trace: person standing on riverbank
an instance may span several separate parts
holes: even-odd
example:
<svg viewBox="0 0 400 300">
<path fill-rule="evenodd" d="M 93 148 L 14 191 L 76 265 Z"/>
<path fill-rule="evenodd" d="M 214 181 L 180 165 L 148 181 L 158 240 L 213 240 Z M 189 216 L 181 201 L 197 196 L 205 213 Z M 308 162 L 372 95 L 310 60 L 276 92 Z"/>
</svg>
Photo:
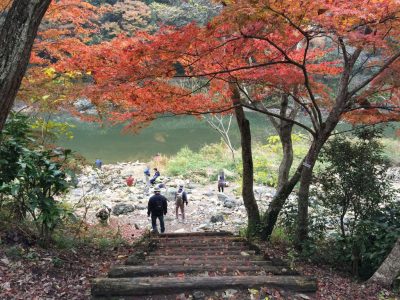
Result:
<svg viewBox="0 0 400 300">
<path fill-rule="evenodd" d="M 164 233 L 165 231 L 164 217 L 167 213 L 167 199 L 163 196 L 160 193 L 160 189 L 156 187 L 154 190 L 155 194 L 151 197 L 150 198 L 148 204 L 148 210 L 147 214 L 149 218 L 151 214 L 152 230 L 153 233 L 158 233 L 157 224 L 157 219 L 159 219 L 161 233 Z"/>
<path fill-rule="evenodd" d="M 178 220 L 179 213 L 178 215 L 179 208 L 181 211 L 182 217 L 182 221 L 186 220 L 185 219 L 184 205 L 186 204 L 186 207 L 188 204 L 187 195 L 183 188 L 183 185 L 179 185 L 178 191 L 176 192 L 175 196 L 176 214 L 176 219 Z"/>
<path fill-rule="evenodd" d="M 103 164 L 102 160 L 98 159 L 96 159 L 95 162 L 95 166 L 99 169 L 101 169 Z"/>
<path fill-rule="evenodd" d="M 223 194 L 225 185 L 225 180 L 223 176 L 219 176 L 218 183 L 218 192 L 222 192 Z"/>
</svg>

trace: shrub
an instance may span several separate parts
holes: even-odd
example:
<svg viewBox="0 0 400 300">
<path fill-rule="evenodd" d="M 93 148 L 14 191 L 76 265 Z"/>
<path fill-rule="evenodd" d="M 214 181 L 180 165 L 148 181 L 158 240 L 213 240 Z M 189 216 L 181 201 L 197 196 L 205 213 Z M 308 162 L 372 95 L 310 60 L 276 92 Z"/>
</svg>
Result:
<svg viewBox="0 0 400 300">
<path fill-rule="evenodd" d="M 63 162 L 67 161 L 70 151 L 61 149 L 47 149 L 37 145 L 32 137 L 32 132 L 29 126 L 29 119 L 25 116 L 16 114 L 11 116 L 7 122 L 4 130 L 0 135 L 1 144 L 0 145 L 0 182 L 1 206 L 7 208 L 11 215 L 16 220 L 32 220 L 42 240 L 46 245 L 50 239 L 52 233 L 61 220 L 69 211 L 63 208 L 55 199 L 55 197 L 66 192 L 71 183 L 67 181 L 67 170 L 63 170 Z"/>
<path fill-rule="evenodd" d="M 400 210 L 393 204 L 395 192 L 385 175 L 388 165 L 383 156 L 383 146 L 378 142 L 382 131 L 374 128 L 356 131 L 355 136 L 350 139 L 343 136 L 335 138 L 328 143 L 321 155 L 321 159 L 326 169 L 318 175 L 314 191 L 323 206 L 329 212 L 324 216 L 333 224 L 335 233 L 330 236 L 336 246 L 334 250 L 345 261 L 352 265 L 352 273 L 363 277 L 371 275 L 391 248 L 400 233 L 400 224 L 399 220 Z"/>
</svg>

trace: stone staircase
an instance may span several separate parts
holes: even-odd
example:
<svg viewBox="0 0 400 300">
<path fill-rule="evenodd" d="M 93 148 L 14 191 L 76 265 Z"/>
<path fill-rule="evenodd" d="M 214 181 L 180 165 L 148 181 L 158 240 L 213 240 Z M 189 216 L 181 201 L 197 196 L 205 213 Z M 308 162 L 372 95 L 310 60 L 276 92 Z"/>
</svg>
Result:
<svg viewBox="0 0 400 300">
<path fill-rule="evenodd" d="M 128 258 L 125 265 L 112 267 L 107 278 L 97 278 L 92 281 L 92 293 L 93 299 L 210 299 L 250 299 L 248 288 L 256 288 L 277 289 L 285 294 L 289 299 L 312 299 L 316 290 L 316 280 L 312 277 L 299 275 L 296 271 L 292 270 L 281 260 L 272 260 L 260 254 L 260 250 L 245 239 L 226 232 L 212 232 L 196 233 L 170 233 L 149 238 L 144 244 L 143 250 Z M 229 289 L 231 297 L 225 292 Z"/>
</svg>

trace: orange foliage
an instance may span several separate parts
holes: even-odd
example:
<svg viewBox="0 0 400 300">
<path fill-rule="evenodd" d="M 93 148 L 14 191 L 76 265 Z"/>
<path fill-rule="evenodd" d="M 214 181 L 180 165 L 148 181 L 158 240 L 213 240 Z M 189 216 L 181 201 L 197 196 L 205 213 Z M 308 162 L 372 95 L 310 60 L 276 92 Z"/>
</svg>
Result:
<svg viewBox="0 0 400 300">
<path fill-rule="evenodd" d="M 131 126 L 139 127 L 163 113 L 186 114 L 196 114 L 229 110 L 232 106 L 228 82 L 234 82 L 251 88 L 253 101 L 264 101 L 270 95 L 278 93 L 289 93 L 296 87 L 296 100 L 309 114 L 313 121 L 321 123 L 318 113 L 322 110 L 329 111 L 334 107 L 351 122 L 376 122 L 400 119 L 399 85 L 398 81 L 400 70 L 398 45 L 400 41 L 400 4 L 395 0 L 354 1 L 334 0 L 273 1 L 269 0 L 226 0 L 223 12 L 204 28 L 192 24 L 178 30 L 170 27 L 163 28 L 154 35 L 138 31 L 134 37 L 121 35 L 110 41 L 95 45 L 87 44 L 92 28 L 79 26 L 88 16 L 75 10 L 67 15 L 54 12 L 52 16 L 64 25 L 44 31 L 31 61 L 38 63 L 48 63 L 45 57 L 37 58 L 41 50 L 58 60 L 54 65 L 58 72 L 78 71 L 82 74 L 90 74 L 93 82 L 79 92 L 90 98 L 107 112 L 112 106 L 114 121 L 130 121 Z M 354 53 L 360 52 L 348 80 L 343 80 Z M 74 33 L 68 33 L 68 17 L 73 17 Z M 80 7 L 90 12 L 94 8 L 86 4 Z M 55 36 L 64 36 L 62 40 L 56 40 Z M 194 84 L 189 78 L 197 78 Z M 79 0 L 63 0 L 75 2 Z"/>
</svg>

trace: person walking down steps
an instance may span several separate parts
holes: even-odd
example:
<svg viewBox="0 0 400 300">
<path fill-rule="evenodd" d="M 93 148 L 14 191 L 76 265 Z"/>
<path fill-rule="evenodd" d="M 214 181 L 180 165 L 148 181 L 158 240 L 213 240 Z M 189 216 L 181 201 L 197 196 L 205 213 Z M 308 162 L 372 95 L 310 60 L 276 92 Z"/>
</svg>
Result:
<svg viewBox="0 0 400 300">
<path fill-rule="evenodd" d="M 179 185 L 178 191 L 176 192 L 175 197 L 176 215 L 176 219 L 178 220 L 179 213 L 179 209 L 180 209 L 182 217 L 183 222 L 185 219 L 184 205 L 186 204 L 186 207 L 188 204 L 187 195 L 183 188 L 183 185 Z"/>
<path fill-rule="evenodd" d="M 148 204 L 148 210 L 147 214 L 149 218 L 151 214 L 152 230 L 153 233 L 158 233 L 157 224 L 157 219 L 159 219 L 161 233 L 165 233 L 164 215 L 168 214 L 167 213 L 167 199 L 163 196 L 160 193 L 160 189 L 156 187 L 155 189 L 154 187 L 154 195 L 150 197 Z"/>
</svg>

